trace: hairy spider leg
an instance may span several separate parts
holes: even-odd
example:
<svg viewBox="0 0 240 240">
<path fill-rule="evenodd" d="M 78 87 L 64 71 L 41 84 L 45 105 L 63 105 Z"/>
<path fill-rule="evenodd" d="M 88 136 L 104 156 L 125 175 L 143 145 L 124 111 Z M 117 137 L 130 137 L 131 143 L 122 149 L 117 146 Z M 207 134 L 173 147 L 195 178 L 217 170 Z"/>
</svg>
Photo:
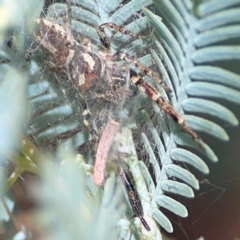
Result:
<svg viewBox="0 0 240 240">
<path fill-rule="evenodd" d="M 148 76 L 155 80 L 158 83 L 168 92 L 171 92 L 171 90 L 162 79 L 161 79 L 149 68 L 145 66 L 136 58 L 126 53 L 122 52 L 116 52 L 113 56 L 113 60 L 118 60 L 118 59 L 127 61 L 127 62 L 132 64 L 136 66 L 138 68 L 144 73 Z"/>
<path fill-rule="evenodd" d="M 104 28 L 109 28 L 113 30 L 115 30 L 123 34 L 128 35 L 129 35 L 135 38 L 139 38 L 139 35 L 132 32 L 111 22 L 106 23 L 102 24 L 98 27 L 98 28 L 97 32 L 103 45 L 105 48 L 109 48 L 110 44 L 110 40 L 109 39 L 106 35 L 104 31 Z"/>
<path fill-rule="evenodd" d="M 132 174 L 124 160 L 120 161 L 120 155 L 114 162 L 116 163 L 118 172 L 125 187 L 129 200 L 130 203 L 132 207 L 133 211 L 140 220 L 144 227 L 147 231 L 151 231 L 150 227 L 149 226 L 143 216 L 143 209 L 141 203 L 140 198 L 134 184 L 134 182 Z M 119 155 L 121 154 L 120 152 Z"/>
<path fill-rule="evenodd" d="M 155 75 L 151 69 L 145 66 L 136 58 L 126 53 L 121 52 L 117 52 L 113 55 L 112 59 L 114 60 L 121 59 L 119 60 L 124 60 L 135 65 L 138 68 L 144 73 L 155 80 L 158 83 L 168 92 L 171 92 L 171 90 L 162 79 L 160 79 L 156 74 Z M 99 26 L 98 31 L 97 31 L 101 41 L 104 46 L 104 47 L 109 48 L 110 44 L 110 40 L 109 39 L 106 35 L 104 31 L 104 28 L 109 28 L 117 31 L 122 33 L 123 34 L 129 35 L 135 38 L 140 38 L 139 35 L 134 33 L 130 31 L 113 23 L 109 22 L 110 23 L 105 23 Z"/>
<path fill-rule="evenodd" d="M 173 120 L 177 122 L 191 137 L 192 135 L 193 140 L 197 143 L 201 150 L 205 150 L 201 139 L 197 134 L 196 132 L 191 129 L 185 121 L 183 116 L 177 112 L 169 102 L 163 98 L 159 92 L 158 93 L 157 89 L 150 85 L 142 79 L 142 77 L 134 71 L 130 69 L 130 78 L 132 82 L 138 86 L 155 102 L 169 115 L 171 116 Z"/>
</svg>

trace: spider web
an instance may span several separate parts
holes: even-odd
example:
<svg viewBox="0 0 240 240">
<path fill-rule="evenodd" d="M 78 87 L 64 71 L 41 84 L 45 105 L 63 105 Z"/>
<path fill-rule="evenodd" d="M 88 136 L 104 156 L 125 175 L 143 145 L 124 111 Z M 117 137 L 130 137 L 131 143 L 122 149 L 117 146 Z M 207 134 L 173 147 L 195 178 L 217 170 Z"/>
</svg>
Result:
<svg viewBox="0 0 240 240">
<path fill-rule="evenodd" d="M 175 230 L 173 234 L 177 239 L 198 239 L 201 235 L 205 239 L 239 239 L 239 221 L 240 213 L 238 203 L 239 195 L 237 191 L 239 187 L 239 180 L 238 173 L 232 173 L 222 177 L 217 177 L 225 180 L 213 183 L 209 182 L 210 177 L 199 182 L 201 188 L 200 193 L 196 194 L 195 198 L 189 202 L 184 201 L 182 202 L 188 206 L 189 217 L 186 219 L 177 218 L 173 216 L 169 216 L 173 224 Z M 233 174 L 237 177 L 232 179 Z M 217 174 L 214 176 L 214 181 Z M 237 166 L 238 163 L 234 162 Z M 226 180 L 229 176 L 229 180 Z"/>
<path fill-rule="evenodd" d="M 28 133 L 38 145 L 54 150 L 63 140 L 68 139 L 61 145 L 66 147 L 71 146 L 78 148 L 84 145 L 83 150 L 88 153 L 91 148 L 91 144 L 85 147 L 85 142 L 92 139 L 88 133 L 84 131 L 81 124 L 83 120 L 81 115 L 83 108 L 82 102 L 79 103 L 78 93 L 74 89 L 67 81 L 57 80 L 46 72 L 39 72 L 39 68 L 33 61 L 31 64 L 31 82 L 29 86 L 29 91 L 31 103 L 33 108 L 31 121 L 29 124 Z M 193 145 L 187 136 L 179 132 L 179 128 L 153 105 L 143 97 L 143 101 L 136 98 L 133 109 L 138 105 L 137 109 L 141 109 L 140 113 L 133 115 L 136 120 L 135 127 L 133 131 L 133 140 L 139 159 L 144 159 L 144 164 L 138 163 L 144 176 L 150 195 L 155 192 L 154 186 L 158 183 L 156 167 L 157 165 L 163 173 L 164 166 L 172 166 L 168 170 L 174 171 L 172 162 L 162 161 L 166 159 L 165 150 L 166 146 L 170 149 L 175 147 L 172 140 L 180 145 L 185 145 L 187 149 Z M 163 31 L 162 44 L 166 49 L 171 59 L 173 59 L 175 69 L 177 69 L 177 74 L 182 76 L 183 85 L 190 96 L 196 95 L 198 98 L 202 94 L 206 100 L 211 99 L 213 93 L 209 89 L 213 90 L 216 86 L 221 85 L 220 93 L 227 93 L 217 97 L 222 99 L 216 103 L 223 104 L 228 108 L 220 108 L 219 105 L 213 105 L 211 100 L 206 106 L 211 106 L 217 116 L 208 116 L 208 119 L 221 125 L 228 124 L 232 126 L 237 125 L 238 121 L 232 112 L 237 112 L 237 107 L 235 108 L 226 103 L 225 101 L 233 102 L 237 103 L 239 86 L 237 80 L 237 76 L 228 72 L 228 79 L 233 81 L 225 82 L 223 76 L 226 72 L 219 75 L 217 80 L 213 78 L 215 85 L 211 87 L 209 84 L 204 84 L 202 81 L 190 82 L 189 76 L 181 72 L 181 67 L 174 62 L 177 59 L 181 64 L 181 52 L 174 42 L 170 41 L 165 33 L 161 28 L 155 31 Z M 164 75 L 165 63 L 167 69 L 166 73 L 169 73 L 171 79 L 169 82 L 167 74 L 165 74 L 166 82 L 173 83 L 173 89 L 180 92 L 178 101 L 174 95 L 171 100 L 174 106 L 180 109 L 183 107 L 185 111 L 193 113 L 197 112 L 200 116 L 207 117 L 207 112 L 204 105 L 198 109 L 204 110 L 199 113 L 196 107 L 197 103 L 200 102 L 201 98 L 196 99 L 192 98 L 186 99 L 186 92 L 176 87 L 179 80 L 174 79 L 174 70 L 165 55 L 161 53 L 161 58 L 164 59 L 164 64 L 158 64 L 158 60 L 156 57 L 152 62 L 152 57 L 156 51 L 155 45 L 151 45 L 151 60 L 148 55 L 144 62 L 145 54 L 150 52 L 141 49 L 143 43 L 134 45 L 130 40 L 130 46 L 127 44 L 126 49 L 135 54 L 140 52 L 140 57 L 143 56 L 143 63 L 147 64 L 155 62 Z M 184 16 L 183 21 L 187 22 L 192 27 L 185 16 L 191 17 L 188 10 L 191 8 L 191 1 L 172 1 L 168 3 L 160 3 L 161 15 L 164 17 L 164 21 L 167 25 L 174 33 L 182 48 L 184 48 L 184 39 L 187 35 L 185 25 L 180 20 L 179 16 Z M 98 51 L 98 42 L 94 30 L 99 24 L 93 19 L 89 27 L 86 22 L 78 22 L 75 17 L 73 23 L 73 28 L 80 30 L 79 35 L 85 35 L 87 39 L 91 39 L 94 50 Z M 217 137 L 223 140 L 229 138 L 224 129 L 217 127 L 213 124 L 207 123 L 198 118 L 191 118 L 187 120 L 194 120 L 193 126 L 206 132 L 211 130 L 212 137 Z M 193 53 L 194 61 L 198 68 L 191 68 L 190 74 L 192 78 L 204 77 L 208 80 L 212 78 L 207 75 L 209 69 L 200 67 L 205 67 L 206 61 L 197 50 L 195 56 Z M 197 176 L 194 169 L 183 161 L 178 158 L 183 152 L 185 156 L 191 156 L 192 160 L 197 160 L 196 155 L 190 155 L 188 151 L 182 152 L 177 149 L 174 153 L 179 166 L 183 166 L 188 169 Z M 203 4 L 200 9 L 201 17 L 204 21 L 206 16 L 213 14 L 216 8 L 211 8 L 215 1 L 209 1 L 210 7 L 204 8 L 208 3 Z M 226 58 L 224 62 L 219 63 L 217 67 L 238 73 L 233 64 L 227 68 L 225 65 L 228 60 Z M 120 36 L 114 36 L 113 44 L 117 45 L 123 43 L 128 43 L 128 36 L 123 36 L 122 42 Z M 213 149 L 223 149 L 224 145 L 210 138 L 208 142 Z M 186 182 L 186 178 L 180 179 L 179 175 L 173 175 L 167 179 L 172 180 L 176 179 L 181 182 Z M 231 5 L 222 6 L 222 10 L 226 8 L 226 15 L 229 7 L 229 11 L 235 11 L 233 1 Z M 218 158 L 208 149 L 206 156 L 214 161 Z M 120 25 L 125 20 L 123 16 L 114 18 L 114 22 Z M 52 8 L 52 13 L 58 15 L 58 7 L 67 5 L 55 5 Z M 138 20 L 141 15 L 141 10 L 135 12 L 133 19 Z M 196 181 L 192 180 L 187 183 L 191 186 L 197 188 Z M 200 30 L 205 27 L 200 18 L 198 27 Z M 214 204 L 219 201 L 211 200 L 209 209 L 213 209 Z M 210 66 L 216 66 L 210 61 L 218 61 L 210 56 L 207 61 L 211 62 Z M 196 38 L 196 43 L 202 49 L 201 41 Z M 85 159 L 89 159 L 89 163 L 93 162 L 93 157 L 91 155 Z M 206 74 L 204 76 L 196 74 L 200 70 Z M 134 2 L 135 1 L 123 1 L 122 5 Z M 195 224 L 200 217 L 198 217 L 190 222 Z M 158 50 L 161 51 L 161 46 L 155 41 Z M 206 172 L 206 166 L 202 163 L 201 167 Z M 203 191 L 203 192 L 210 196 L 210 191 Z M 194 239 L 200 235 L 194 232 Z M 177 57 L 173 55 L 174 50 L 178 53 Z M 178 197 L 174 196 L 174 199 L 178 199 L 182 202 L 183 200 Z M 145 13 L 151 19 L 149 12 L 145 11 Z M 191 34 L 190 40 L 197 36 Z M 165 192 L 164 195 L 173 197 L 170 194 Z M 166 43 L 169 41 L 172 51 Z M 226 230 L 231 230 L 225 223 Z M 174 180 L 172 187 L 178 183 Z M 208 208 L 202 212 L 210 212 Z M 229 237 L 237 237 L 237 233 Z M 210 52 L 215 49 L 205 49 Z M 141 26 L 140 22 L 137 22 L 137 26 Z M 223 17 L 224 18 L 225 11 L 222 11 Z M 167 229 L 171 231 L 170 224 Z M 215 84 L 219 79 L 220 84 Z M 178 9 L 178 15 L 174 10 Z M 178 102 L 184 102 L 180 106 Z M 199 155 L 199 152 L 195 151 L 193 152 Z M 192 239 L 189 233 L 188 239 Z M 173 14 L 174 18 L 168 17 Z M 150 4 L 147 1 L 145 6 Z M 217 9 L 221 9 L 219 4 Z M 82 11 L 80 16 L 84 16 Z M 227 37 L 232 38 L 227 33 Z M 213 40 L 210 44 L 215 44 Z M 49 83 L 48 79 L 51 79 L 51 83 Z M 211 181 L 218 185 L 216 181 Z M 180 220 L 181 225 L 184 220 Z M 82 1 L 83 6 L 86 2 Z M 161 191 L 155 191 L 159 194 Z M 75 6 L 79 7 L 80 3 Z M 221 216 L 217 213 L 216 216 Z M 230 24 L 232 22 L 223 24 Z M 192 65 L 190 63 L 189 69 Z M 226 44 L 223 39 L 223 43 Z"/>
<path fill-rule="evenodd" d="M 149 172 L 155 175 L 154 180 L 156 185 L 158 177 L 155 167 L 159 164 L 161 170 L 161 163 L 157 160 L 156 156 L 161 159 L 165 157 L 161 153 L 163 152 L 159 143 L 160 142 L 164 143 L 162 145 L 170 149 L 174 147 L 169 146 L 169 127 L 174 133 L 175 126 L 171 120 L 157 109 L 156 106 L 152 106 L 150 102 L 146 102 L 144 98 L 139 104 L 138 97 L 137 99 L 132 101 L 134 107 L 132 107 L 131 111 L 137 111 L 133 109 L 144 109 L 133 118 L 140 122 L 134 123 L 136 127 L 133 131 L 133 139 L 139 159 L 144 159 L 144 162 L 149 170 Z M 116 49 L 122 49 L 124 51 L 139 55 L 146 66 L 153 62 L 152 54 L 154 56 L 155 50 L 152 43 L 151 47 L 151 56 L 148 51 L 142 50 L 142 46 L 146 46 L 143 41 L 139 42 L 131 39 L 127 36 L 121 36 L 120 34 L 116 34 L 113 38 L 112 46 Z M 93 42 L 92 48 L 98 51 L 98 42 L 94 30 L 90 27 L 86 29 L 84 21 L 79 23 L 75 18 L 72 22 L 73 28 L 79 31 L 80 35 L 84 35 Z M 133 20 L 134 29 L 140 26 L 146 26 L 146 22 L 149 29 L 149 27 L 145 17 L 140 19 L 141 11 L 138 14 L 133 16 Z M 58 13 L 62 11 L 67 5 L 54 5 L 50 6 L 48 14 L 55 17 Z M 88 138 L 86 133 L 80 133 L 83 145 Z M 203 168 L 202 172 L 208 172 L 207 167 L 201 162 L 199 169 Z M 79 113 L 74 121 L 75 125 L 78 118 L 81 119 L 81 109 L 73 113 Z M 164 67 L 161 63 L 158 58 L 155 58 L 159 68 L 164 70 Z M 171 101 L 177 107 L 177 101 L 176 96 L 173 95 Z M 65 133 L 57 137 L 57 142 L 64 139 Z M 115 23 L 120 24 L 123 20 L 120 18 L 113 19 Z M 191 180 L 187 182 L 198 188 L 195 182 Z M 208 153 L 213 159 L 215 158 L 210 149 Z M 166 175 L 161 178 L 161 180 L 168 179 Z M 191 191 L 188 189 L 188 196 L 192 195 Z M 173 87 L 176 87 L 177 82 L 173 82 Z M 181 166 L 185 166 L 185 163 L 178 165 Z M 167 78 L 166 82 L 171 82 Z M 156 141 L 156 137 L 158 137 L 159 141 Z M 152 159 L 156 159 L 154 164 Z M 152 171 L 150 166 L 154 166 Z M 64 91 L 64 96 L 68 96 L 67 95 Z M 47 135 L 49 138 L 49 134 L 47 131 Z M 45 142 L 44 138 L 41 142 Z M 93 157 L 89 159 L 93 161 Z M 157 130 L 154 132 L 156 128 L 157 125 Z M 171 232 L 170 228 L 167 229 Z M 150 109 L 147 112 L 146 109 Z M 194 155 L 190 156 L 194 158 Z M 177 141 L 180 139 L 179 136 Z M 59 128 L 59 124 L 57 124 Z"/>
</svg>

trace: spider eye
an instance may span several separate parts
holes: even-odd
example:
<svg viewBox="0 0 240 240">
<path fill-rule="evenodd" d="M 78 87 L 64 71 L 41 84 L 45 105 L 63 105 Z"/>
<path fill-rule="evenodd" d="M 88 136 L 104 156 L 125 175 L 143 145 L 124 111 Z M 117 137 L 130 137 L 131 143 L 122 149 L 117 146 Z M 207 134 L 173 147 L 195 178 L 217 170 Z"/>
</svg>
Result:
<svg viewBox="0 0 240 240">
<path fill-rule="evenodd" d="M 115 81 L 114 80 L 114 84 L 116 88 L 119 88 L 125 85 L 125 83 L 124 79 L 119 79 Z"/>
</svg>

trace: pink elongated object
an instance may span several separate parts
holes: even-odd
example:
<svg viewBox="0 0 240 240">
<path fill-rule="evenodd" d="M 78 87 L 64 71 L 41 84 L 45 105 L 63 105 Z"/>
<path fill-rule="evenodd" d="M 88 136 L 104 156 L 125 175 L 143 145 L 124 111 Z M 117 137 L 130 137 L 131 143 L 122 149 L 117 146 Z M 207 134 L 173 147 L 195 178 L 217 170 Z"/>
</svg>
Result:
<svg viewBox="0 0 240 240">
<path fill-rule="evenodd" d="M 109 122 L 108 122 L 104 130 L 100 139 L 99 144 L 97 150 L 95 161 L 94 170 L 94 174 L 93 176 L 95 184 L 98 186 L 102 185 L 104 180 L 104 172 L 106 167 L 106 163 L 109 151 L 112 145 L 114 139 L 119 129 L 119 123 L 116 122 L 112 120 Z"/>
</svg>

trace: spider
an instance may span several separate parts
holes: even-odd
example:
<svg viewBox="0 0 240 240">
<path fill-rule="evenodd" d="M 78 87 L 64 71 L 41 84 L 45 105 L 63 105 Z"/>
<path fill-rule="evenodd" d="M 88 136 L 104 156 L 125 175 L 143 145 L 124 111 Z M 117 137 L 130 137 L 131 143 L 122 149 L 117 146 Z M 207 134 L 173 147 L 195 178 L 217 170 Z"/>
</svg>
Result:
<svg viewBox="0 0 240 240">
<path fill-rule="evenodd" d="M 94 170 L 94 180 L 97 185 L 102 185 L 104 180 L 105 163 L 115 136 L 119 130 L 120 126 L 124 124 L 121 120 L 121 112 L 127 99 L 131 94 L 129 83 L 137 85 L 141 89 L 183 128 L 186 132 L 190 134 L 194 140 L 203 149 L 202 142 L 198 135 L 187 125 L 183 118 L 172 106 L 167 100 L 165 100 L 157 90 L 142 79 L 141 75 L 130 69 L 125 66 L 121 66 L 115 61 L 123 60 L 134 65 L 139 68 L 142 72 L 151 77 L 165 89 L 170 94 L 170 88 L 148 68 L 140 63 L 138 59 L 122 52 L 118 52 L 113 55 L 108 54 L 104 51 L 95 52 L 77 42 L 74 38 L 70 30 L 69 22 L 65 19 L 64 25 L 60 25 L 52 21 L 45 19 L 37 19 L 38 28 L 33 35 L 42 51 L 46 53 L 48 64 L 53 73 L 59 77 L 74 82 L 72 83 L 86 103 L 86 108 L 83 114 L 85 125 L 91 133 L 95 141 L 99 142 L 96 154 L 96 158 Z M 134 186 L 131 174 L 126 164 L 120 161 L 121 155 L 120 152 L 114 161 L 125 187 L 132 207 L 134 212 L 140 219 L 146 230 L 150 231 L 150 228 L 143 216 L 143 212 L 140 199 Z M 109 41 L 104 31 L 106 27 L 134 37 L 139 37 L 139 36 L 127 30 L 112 23 L 105 23 L 100 25 L 97 32 L 104 47 L 109 48 Z"/>
</svg>

